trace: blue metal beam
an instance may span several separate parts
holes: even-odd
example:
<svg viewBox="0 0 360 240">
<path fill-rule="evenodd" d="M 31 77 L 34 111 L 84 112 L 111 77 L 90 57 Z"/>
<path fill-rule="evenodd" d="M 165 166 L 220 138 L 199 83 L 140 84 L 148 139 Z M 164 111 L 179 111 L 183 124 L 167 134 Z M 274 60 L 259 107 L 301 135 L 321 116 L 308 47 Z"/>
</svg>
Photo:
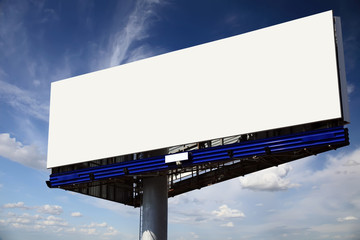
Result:
<svg viewBox="0 0 360 240">
<path fill-rule="evenodd" d="M 243 142 L 189 151 L 189 160 L 183 162 L 183 166 L 192 166 L 207 163 L 211 163 L 219 161 L 228 161 L 234 159 L 248 158 L 248 157 L 291 152 L 305 148 L 309 150 L 316 147 L 327 146 L 341 147 L 349 144 L 348 134 L 347 130 L 342 127 L 330 128 L 282 136 Z M 130 175 L 146 174 L 151 172 L 166 171 L 178 168 L 177 163 L 165 163 L 165 155 L 155 157 L 135 160 L 100 166 L 60 173 L 50 174 L 49 187 L 58 187 L 114 178 L 119 178 Z"/>
</svg>

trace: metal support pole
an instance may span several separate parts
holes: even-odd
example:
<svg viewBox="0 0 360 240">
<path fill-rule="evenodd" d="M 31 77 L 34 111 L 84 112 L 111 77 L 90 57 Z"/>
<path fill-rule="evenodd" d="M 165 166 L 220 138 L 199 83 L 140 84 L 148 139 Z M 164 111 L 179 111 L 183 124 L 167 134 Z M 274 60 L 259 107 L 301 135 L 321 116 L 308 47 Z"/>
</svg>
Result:
<svg viewBox="0 0 360 240">
<path fill-rule="evenodd" d="M 141 224 L 140 228 L 141 234 L 141 240 L 167 240 L 168 209 L 168 179 L 166 174 L 162 176 L 150 177 L 145 177 L 142 179 L 143 185 L 143 190 L 141 212 Z M 159 156 L 168 154 L 168 149 L 161 149 L 153 151 L 144 153 L 144 157 Z"/>
<path fill-rule="evenodd" d="M 146 178 L 143 179 L 143 189 L 142 222 L 142 240 L 167 240 L 168 208 L 168 180 L 166 174 L 165 176 L 161 176 Z"/>
</svg>

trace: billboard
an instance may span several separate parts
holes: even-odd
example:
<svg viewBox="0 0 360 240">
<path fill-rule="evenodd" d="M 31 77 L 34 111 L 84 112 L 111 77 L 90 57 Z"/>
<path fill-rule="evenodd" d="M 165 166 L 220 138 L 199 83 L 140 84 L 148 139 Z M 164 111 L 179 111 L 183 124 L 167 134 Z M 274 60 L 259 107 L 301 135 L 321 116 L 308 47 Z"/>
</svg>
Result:
<svg viewBox="0 0 360 240">
<path fill-rule="evenodd" d="M 322 13 L 228 38 L 91 73 L 55 82 L 51 86 L 48 155 L 47 167 L 50 168 L 111 157 L 159 149 L 179 145 L 248 133 L 335 119 L 347 120 L 346 101 L 342 100 L 341 89 L 345 89 L 345 79 L 340 79 L 338 64 L 342 65 L 337 56 L 332 11 Z"/>
</svg>

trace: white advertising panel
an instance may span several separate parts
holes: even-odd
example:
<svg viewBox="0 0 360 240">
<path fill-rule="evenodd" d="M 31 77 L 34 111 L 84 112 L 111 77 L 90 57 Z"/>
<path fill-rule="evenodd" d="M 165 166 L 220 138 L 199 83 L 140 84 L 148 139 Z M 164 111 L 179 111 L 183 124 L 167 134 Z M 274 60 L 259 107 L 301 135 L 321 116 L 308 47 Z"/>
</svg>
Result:
<svg viewBox="0 0 360 240">
<path fill-rule="evenodd" d="M 224 39 L 111 68 L 55 82 L 51 86 L 51 96 L 47 168 L 49 168 L 116 156 L 152 150 L 235 135 L 333 119 L 342 118 L 342 108 L 339 83 L 332 11 L 323 13 Z"/>
</svg>

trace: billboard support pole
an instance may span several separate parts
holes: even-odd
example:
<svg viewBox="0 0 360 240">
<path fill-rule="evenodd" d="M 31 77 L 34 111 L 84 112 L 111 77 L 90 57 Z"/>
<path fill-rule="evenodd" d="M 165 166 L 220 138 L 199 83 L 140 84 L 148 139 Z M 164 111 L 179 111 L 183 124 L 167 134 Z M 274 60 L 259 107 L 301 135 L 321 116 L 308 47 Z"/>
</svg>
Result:
<svg viewBox="0 0 360 240">
<path fill-rule="evenodd" d="M 140 236 L 141 240 L 167 240 L 168 211 L 168 178 L 166 174 L 162 175 L 145 177 L 142 180 L 142 189 L 143 193 L 142 195 L 141 216 Z M 143 153 L 143 154 L 140 158 L 164 155 L 168 155 L 168 149 L 164 148 L 153 151 Z"/>
<path fill-rule="evenodd" d="M 141 229 L 142 235 L 141 240 L 167 240 L 168 206 L 168 182 L 167 175 L 163 175 L 165 176 L 160 176 L 148 178 L 143 178 L 143 189 L 142 212 L 142 225 Z"/>
</svg>

